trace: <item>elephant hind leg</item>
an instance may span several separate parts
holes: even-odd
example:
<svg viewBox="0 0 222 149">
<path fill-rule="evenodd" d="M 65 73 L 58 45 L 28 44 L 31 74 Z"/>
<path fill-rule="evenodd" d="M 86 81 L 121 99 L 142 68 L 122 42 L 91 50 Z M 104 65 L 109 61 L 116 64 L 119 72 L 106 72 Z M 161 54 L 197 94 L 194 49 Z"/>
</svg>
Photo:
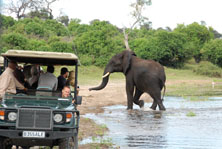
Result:
<svg viewBox="0 0 222 149">
<path fill-rule="evenodd" d="M 162 102 L 161 97 L 161 92 L 159 91 L 154 91 L 156 92 L 151 92 L 150 95 L 153 99 L 154 100 L 152 106 L 150 107 L 154 110 L 156 110 L 157 104 L 158 104 L 160 110 L 166 111 L 164 110 L 166 110 Z"/>
<path fill-rule="evenodd" d="M 134 103 L 140 106 L 140 108 L 144 107 L 144 101 L 143 100 L 139 100 L 140 96 L 144 93 L 136 88 L 135 94 L 133 100 Z"/>
</svg>

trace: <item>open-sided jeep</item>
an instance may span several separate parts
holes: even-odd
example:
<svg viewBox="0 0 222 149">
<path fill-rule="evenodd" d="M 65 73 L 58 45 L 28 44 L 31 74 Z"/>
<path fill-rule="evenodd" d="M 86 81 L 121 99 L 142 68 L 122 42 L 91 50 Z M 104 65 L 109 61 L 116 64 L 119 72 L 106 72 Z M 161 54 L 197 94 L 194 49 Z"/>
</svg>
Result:
<svg viewBox="0 0 222 149">
<path fill-rule="evenodd" d="M 28 89 L 26 93 L 12 94 L 5 94 L 3 98 L 0 102 L 0 149 L 9 149 L 14 145 L 18 147 L 27 148 L 34 146 L 48 146 L 52 148 L 54 146 L 59 146 L 60 149 L 78 148 L 78 135 L 79 121 L 80 115 L 76 105 L 81 104 L 81 96 L 77 96 L 77 91 L 78 57 L 71 53 L 49 52 L 32 51 L 14 50 L 9 50 L 1 55 L 4 57 L 4 68 L 6 68 L 10 60 L 14 60 L 19 64 L 36 64 L 39 66 L 55 65 L 53 66 L 60 65 L 69 66 L 73 66 L 75 74 L 75 84 L 71 92 L 72 96 L 65 98 L 60 97 L 57 91 L 48 90 Z M 49 95 L 44 95 L 38 94 L 35 92 L 47 92 L 52 93 Z"/>
</svg>

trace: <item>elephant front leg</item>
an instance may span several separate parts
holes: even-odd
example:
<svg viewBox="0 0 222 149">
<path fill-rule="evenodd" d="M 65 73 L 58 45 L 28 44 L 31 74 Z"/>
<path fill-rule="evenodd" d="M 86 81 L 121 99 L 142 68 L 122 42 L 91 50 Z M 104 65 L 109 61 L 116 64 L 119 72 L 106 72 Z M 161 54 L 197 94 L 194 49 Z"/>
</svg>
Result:
<svg viewBox="0 0 222 149">
<path fill-rule="evenodd" d="M 127 111 L 129 109 L 133 109 L 133 96 L 134 88 L 133 84 L 129 83 L 126 83 L 126 87 L 127 101 Z"/>
<path fill-rule="evenodd" d="M 140 96 L 144 93 L 136 88 L 136 91 L 133 99 L 134 103 L 140 106 L 140 108 L 144 107 L 144 101 L 142 100 L 139 101 Z"/>
</svg>

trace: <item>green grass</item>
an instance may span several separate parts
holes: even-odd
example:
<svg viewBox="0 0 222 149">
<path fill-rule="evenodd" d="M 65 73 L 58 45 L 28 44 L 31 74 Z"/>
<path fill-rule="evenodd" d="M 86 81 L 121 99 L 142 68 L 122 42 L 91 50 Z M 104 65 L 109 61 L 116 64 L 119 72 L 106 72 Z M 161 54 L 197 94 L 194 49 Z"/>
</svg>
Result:
<svg viewBox="0 0 222 149">
<path fill-rule="evenodd" d="M 179 69 L 165 68 L 167 80 L 166 87 L 167 87 L 166 94 L 166 95 L 173 96 L 221 96 L 222 94 L 221 89 L 222 91 L 222 86 L 221 81 L 222 83 L 222 78 L 213 77 L 209 77 L 204 75 L 199 75 L 193 72 L 192 69 Z M 212 88 L 212 82 L 216 82 L 216 84 L 214 88 Z"/>
<path fill-rule="evenodd" d="M 185 115 L 188 117 L 193 117 L 197 115 L 193 112 L 191 111 Z"/>
</svg>

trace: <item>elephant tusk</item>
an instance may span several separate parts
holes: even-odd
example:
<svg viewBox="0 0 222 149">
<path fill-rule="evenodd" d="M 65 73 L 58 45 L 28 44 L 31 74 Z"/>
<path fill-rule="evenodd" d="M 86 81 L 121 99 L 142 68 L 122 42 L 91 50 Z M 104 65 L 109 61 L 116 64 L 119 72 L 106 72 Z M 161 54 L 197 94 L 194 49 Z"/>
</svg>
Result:
<svg viewBox="0 0 222 149">
<path fill-rule="evenodd" d="M 110 73 L 111 72 L 107 72 L 106 74 L 101 77 L 103 78 L 107 77 Z"/>
</svg>

